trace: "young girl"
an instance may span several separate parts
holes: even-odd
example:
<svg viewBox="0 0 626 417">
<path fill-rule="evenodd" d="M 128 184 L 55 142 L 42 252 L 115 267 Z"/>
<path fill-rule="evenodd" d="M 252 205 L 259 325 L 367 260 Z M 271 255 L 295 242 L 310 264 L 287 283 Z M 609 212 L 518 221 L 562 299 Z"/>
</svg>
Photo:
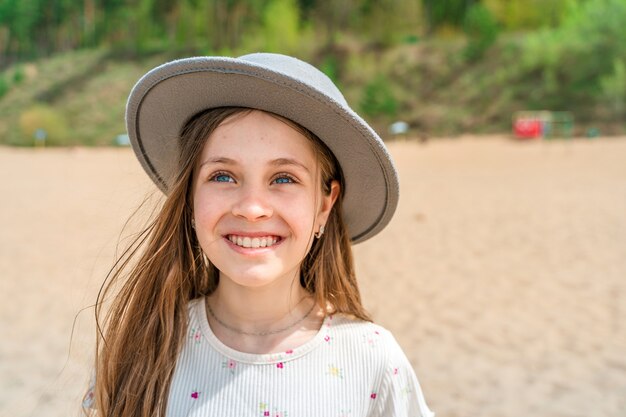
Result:
<svg viewBox="0 0 626 417">
<path fill-rule="evenodd" d="M 96 316 L 103 316 L 103 300 L 114 293 L 97 346 L 95 384 L 88 395 L 93 413 L 109 417 L 144 416 L 263 416 L 280 417 L 381 416 L 432 417 L 409 362 L 391 334 L 372 322 L 361 304 L 350 246 L 374 236 L 389 223 L 398 202 L 397 173 L 381 139 L 348 105 L 333 83 L 316 68 L 289 56 L 260 53 L 237 58 L 203 57 L 179 60 L 157 67 L 142 77 L 130 94 L 125 118 L 135 154 L 150 177 L 167 196 L 157 216 L 118 263 L 97 304 Z"/>
</svg>

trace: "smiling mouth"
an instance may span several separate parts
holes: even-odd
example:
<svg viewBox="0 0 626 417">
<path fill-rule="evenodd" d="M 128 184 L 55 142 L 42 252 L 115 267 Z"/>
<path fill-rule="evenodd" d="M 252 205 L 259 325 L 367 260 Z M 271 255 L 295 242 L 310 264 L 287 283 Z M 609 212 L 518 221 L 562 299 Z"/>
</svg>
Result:
<svg viewBox="0 0 626 417">
<path fill-rule="evenodd" d="M 275 245 L 282 239 L 277 236 L 252 237 L 246 236 L 228 235 L 227 239 L 234 244 L 240 247 L 247 248 L 261 248 L 270 247 Z"/>
</svg>

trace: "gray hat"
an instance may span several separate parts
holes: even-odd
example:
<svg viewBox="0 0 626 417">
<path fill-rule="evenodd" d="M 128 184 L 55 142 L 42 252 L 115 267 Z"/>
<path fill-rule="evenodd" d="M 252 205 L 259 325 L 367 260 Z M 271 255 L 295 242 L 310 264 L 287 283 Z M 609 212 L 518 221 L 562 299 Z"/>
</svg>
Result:
<svg viewBox="0 0 626 417">
<path fill-rule="evenodd" d="M 381 139 L 371 127 L 350 108 L 342 94 L 327 76 L 311 65 L 295 58 L 278 54 L 256 53 L 237 58 L 219 57 L 195 57 L 173 61 L 155 68 L 143 76 L 132 89 L 126 106 L 126 123 L 131 143 L 136 155 L 146 172 L 166 195 L 177 175 L 179 150 L 178 143 L 182 128 L 191 117 L 205 109 L 228 106 L 247 107 L 271 112 L 287 118 L 305 127 L 321 139 L 335 155 L 343 171 L 345 183 L 343 206 L 344 217 L 352 243 L 359 243 L 375 235 L 387 225 L 395 211 L 399 195 L 398 176 L 392 160 Z"/>
</svg>

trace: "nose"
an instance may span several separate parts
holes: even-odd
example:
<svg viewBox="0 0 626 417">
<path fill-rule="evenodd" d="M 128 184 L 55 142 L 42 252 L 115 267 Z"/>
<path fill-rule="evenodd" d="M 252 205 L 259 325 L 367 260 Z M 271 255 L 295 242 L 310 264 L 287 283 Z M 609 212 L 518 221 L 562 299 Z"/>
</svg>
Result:
<svg viewBox="0 0 626 417">
<path fill-rule="evenodd" d="M 273 210 L 267 195 L 261 187 L 254 185 L 248 185 L 250 186 L 245 186 L 240 189 L 240 194 L 232 208 L 232 214 L 237 217 L 244 218 L 249 221 L 255 221 L 265 219 L 271 217 L 273 213 Z"/>
</svg>

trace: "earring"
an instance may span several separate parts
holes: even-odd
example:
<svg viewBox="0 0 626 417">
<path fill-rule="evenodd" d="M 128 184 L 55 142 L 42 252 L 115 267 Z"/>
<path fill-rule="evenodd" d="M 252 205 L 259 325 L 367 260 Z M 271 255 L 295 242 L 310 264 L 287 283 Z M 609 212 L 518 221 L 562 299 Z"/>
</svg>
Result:
<svg viewBox="0 0 626 417">
<path fill-rule="evenodd" d="M 194 230 L 195 230 L 196 226 L 195 223 L 195 219 L 192 219 L 191 221 L 191 225 Z"/>
<path fill-rule="evenodd" d="M 324 232 L 324 225 L 321 225 L 319 230 L 320 231 L 314 234 L 315 238 L 320 239 L 322 236 Z"/>
</svg>

